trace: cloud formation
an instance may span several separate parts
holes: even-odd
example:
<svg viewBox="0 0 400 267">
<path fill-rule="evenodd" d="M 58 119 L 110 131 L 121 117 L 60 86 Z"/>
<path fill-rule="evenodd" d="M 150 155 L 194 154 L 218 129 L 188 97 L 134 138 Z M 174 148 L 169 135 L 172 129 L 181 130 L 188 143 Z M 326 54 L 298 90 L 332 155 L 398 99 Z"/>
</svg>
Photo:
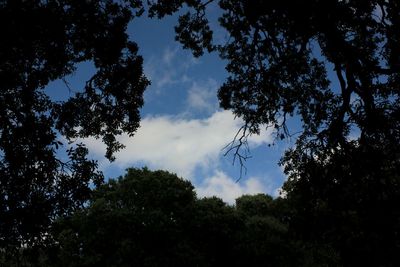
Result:
<svg viewBox="0 0 400 267">
<path fill-rule="evenodd" d="M 237 131 L 243 123 L 240 119 L 235 119 L 233 114 L 229 111 L 217 111 L 209 117 L 204 119 L 189 119 L 172 116 L 149 116 L 142 119 L 141 126 L 136 134 L 132 138 L 127 135 L 120 136 L 119 141 L 124 144 L 126 148 L 117 153 L 115 164 L 122 169 L 131 166 L 135 163 L 142 163 L 152 168 L 165 169 L 176 173 L 180 176 L 189 179 L 193 179 L 193 175 L 196 168 L 201 168 L 205 171 L 210 171 L 218 166 L 221 149 L 231 141 Z M 89 138 L 84 141 L 97 159 L 104 155 L 105 147 L 100 140 Z M 251 136 L 249 139 L 249 146 L 254 147 L 269 143 L 271 142 L 271 135 L 265 131 L 258 136 Z"/>
<path fill-rule="evenodd" d="M 241 181 L 237 182 L 223 172 L 217 170 L 213 176 L 205 179 L 201 184 L 196 187 L 196 191 L 199 197 L 208 197 L 217 196 L 221 198 L 226 202 L 230 204 L 235 204 L 235 199 L 245 194 L 254 194 L 261 193 L 270 192 L 271 190 L 265 186 L 265 182 L 261 178 L 253 177 L 248 178 Z"/>
<path fill-rule="evenodd" d="M 216 110 L 218 105 L 216 94 L 218 86 L 217 82 L 213 79 L 210 79 L 203 83 L 199 83 L 195 81 L 193 82 L 191 87 L 190 87 L 188 92 L 187 103 L 189 107 L 197 110 L 202 111 L 211 112 Z"/>
<path fill-rule="evenodd" d="M 152 85 L 155 86 L 156 90 L 159 91 L 169 86 L 187 82 L 191 80 L 186 74 L 189 68 L 194 65 L 199 61 L 193 57 L 192 57 L 190 53 L 183 53 L 178 50 L 178 46 L 174 47 L 175 48 L 168 47 L 163 50 L 162 54 L 158 55 L 154 55 L 149 58 L 144 65 L 144 72 L 148 78 L 152 81 Z"/>
</svg>

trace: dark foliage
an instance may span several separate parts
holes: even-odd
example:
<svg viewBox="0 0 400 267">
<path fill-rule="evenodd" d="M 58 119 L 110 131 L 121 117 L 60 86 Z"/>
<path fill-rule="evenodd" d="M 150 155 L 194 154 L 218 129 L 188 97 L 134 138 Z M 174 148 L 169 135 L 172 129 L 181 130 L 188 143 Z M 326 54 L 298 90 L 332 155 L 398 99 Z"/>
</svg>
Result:
<svg viewBox="0 0 400 267">
<path fill-rule="evenodd" d="M 400 198 L 399 172 L 400 168 L 398 160 L 394 161 L 389 149 L 383 150 L 368 146 L 356 146 L 334 153 L 328 161 L 323 162 L 301 155 L 301 161 L 297 162 L 292 161 L 288 167 L 296 170 L 298 179 L 293 179 L 285 184 L 290 205 L 295 212 L 292 217 L 292 230 L 300 239 L 314 242 L 318 245 L 330 245 L 337 249 L 341 256 L 343 266 L 398 266 L 400 262 L 399 252 L 400 248 L 400 209 L 398 205 Z"/>
<path fill-rule="evenodd" d="M 146 169 L 128 169 L 127 174 L 117 180 L 111 180 L 95 190 L 93 199 L 88 207 L 74 214 L 57 222 L 53 233 L 58 245 L 49 251 L 49 256 L 44 262 L 51 266 L 222 266 L 311 266 L 313 262 L 300 241 L 295 242 L 289 241 L 288 226 L 280 217 L 274 215 L 283 213 L 285 200 L 281 199 L 274 200 L 267 195 L 243 196 L 237 200 L 236 206 L 229 206 L 217 197 L 197 199 L 190 183 L 179 178 L 175 175 L 162 171 L 153 172 Z"/>
<path fill-rule="evenodd" d="M 290 217 L 290 232 L 308 240 L 313 247 L 332 247 L 339 252 L 342 264 L 346 266 L 395 266 L 399 264 L 400 240 L 398 233 L 400 218 L 400 208 L 397 204 L 400 197 L 400 93 L 400 3 L 393 0 L 343 1 L 335 0 L 281 1 L 220 0 L 203 3 L 218 2 L 222 12 L 218 22 L 230 35 L 225 43 L 217 44 L 208 38 L 211 32 L 207 22 L 198 20 L 182 21 L 177 30 L 178 39 L 196 55 L 212 46 L 227 63 L 226 69 L 231 74 L 219 90 L 220 105 L 246 120 L 237 141 L 238 147 L 245 143 L 248 134 L 259 132 L 261 127 L 273 127 L 278 139 L 296 137 L 295 147 L 286 152 L 281 162 L 289 178 L 285 188 L 293 212 Z M 293 133 L 287 122 L 293 117 L 301 121 L 300 133 Z M 235 150 L 240 160 L 240 150 Z"/>
<path fill-rule="evenodd" d="M 218 2 L 223 12 L 219 20 L 220 24 L 230 35 L 226 43 L 214 45 L 209 37 L 211 33 L 206 20 L 183 20 L 177 28 L 177 37 L 185 46 L 194 50 L 195 55 L 199 54 L 198 49 L 214 47 L 227 62 L 226 68 L 231 75 L 220 89 L 219 94 L 221 106 L 230 109 L 245 120 L 247 129 L 253 133 L 258 132 L 261 126 L 268 125 L 275 128 L 279 137 L 289 135 L 285 120 L 291 116 L 299 116 L 302 121 L 303 130 L 297 145 L 303 149 L 317 150 L 322 146 L 334 147 L 345 144 L 351 127 L 356 127 L 361 133 L 361 142 L 367 142 L 386 139 L 399 142 L 398 100 L 399 96 L 398 85 L 399 81 L 400 61 L 398 22 L 400 18 L 398 1 L 339 1 L 335 0 L 323 1 L 311 0 L 298 2 L 288 1 L 240 1 L 222 0 Z M 327 72 L 333 72 L 336 77 L 328 77 Z M 193 34 L 189 35 L 182 32 L 185 28 Z M 202 6 L 214 1 L 207 1 Z M 199 44 L 194 49 L 193 43 Z"/>
<path fill-rule="evenodd" d="M 70 213 L 83 204 L 90 197 L 90 184 L 99 185 L 102 181 L 102 174 L 96 171 L 96 162 L 87 159 L 88 152 L 84 145 L 76 143 L 77 139 L 91 136 L 102 138 L 107 146 L 106 158 L 113 159 L 113 153 L 122 147 L 114 137 L 123 132 L 133 134 L 139 125 L 139 109 L 143 103 L 142 94 L 148 83 L 142 72 L 142 58 L 137 55 L 137 45 L 129 40 L 125 32 L 127 24 L 141 8 L 139 1 L 82 1 L 78 0 L 52 1 L 41 1 L 1 0 L 0 5 L 0 180 L 0 248 L 36 245 L 50 240 L 47 234 L 49 225 L 55 217 Z M 45 92 L 45 87 L 52 81 L 63 78 L 74 72 L 79 62 L 92 61 L 97 72 L 86 82 L 85 88 L 75 88 L 67 100 L 59 102 L 53 101 Z M 66 153 L 65 157 L 60 156 L 62 151 Z"/>
<path fill-rule="evenodd" d="M 8 265 L 93 266 L 101 264 L 119 266 L 220 266 L 226 263 L 235 266 L 398 266 L 400 246 L 399 228 L 400 222 L 400 118 L 400 4 L 394 0 L 314 0 L 300 1 L 274 0 L 270 1 L 252 0 L 194 0 L 148 1 L 144 8 L 142 1 L 96 1 L 66 0 L 60 1 L 0 1 L 0 200 L 0 234 L 1 262 Z M 133 134 L 138 126 L 143 92 L 148 83 L 142 72 L 142 61 L 135 43 L 128 40 L 125 31 L 128 22 L 148 8 L 148 16 L 160 18 L 173 13 L 186 5 L 188 12 L 180 16 L 175 38 L 199 57 L 205 50 L 218 52 L 227 63 L 226 68 L 230 75 L 219 91 L 220 105 L 244 119 L 245 124 L 238 136 L 239 148 L 250 134 L 259 132 L 261 127 L 274 127 L 277 139 L 296 136 L 296 146 L 285 153 L 282 161 L 289 179 L 285 186 L 287 198 L 273 200 L 265 196 L 241 197 L 234 209 L 216 198 L 199 200 L 195 198 L 192 186 L 168 173 L 130 170 L 125 178 L 100 186 L 91 197 L 90 184 L 101 185 L 102 175 L 96 171 L 96 163 L 87 158 L 88 150 L 77 139 L 91 136 L 102 139 L 107 145 L 106 157 L 112 160 L 114 152 L 121 148 L 115 137 L 123 132 Z M 97 73 L 65 101 L 55 102 L 45 94 L 45 86 L 72 73 L 79 62 L 92 61 Z M 230 36 L 225 44 L 214 43 L 206 12 L 212 2 L 218 2 L 222 12 L 219 22 Z M 286 122 L 293 117 L 301 120 L 301 132 L 294 135 Z M 54 238 L 57 242 L 46 248 L 38 246 Z M 56 227 L 50 228 L 51 222 L 62 216 Z M 55 156 L 62 150 L 66 150 L 66 158 Z M 89 206 L 83 206 L 91 198 Z"/>
<path fill-rule="evenodd" d="M 191 214 L 190 210 L 195 200 L 195 196 L 192 185 L 188 182 L 184 181 L 169 173 L 161 171 L 152 172 L 146 169 L 141 170 L 129 169 L 125 177 L 121 177 L 117 180 L 112 180 L 95 190 L 93 199 L 87 208 L 77 213 L 72 217 L 60 221 L 54 228 L 55 238 L 60 245 L 59 256 L 59 262 L 55 262 L 57 266 L 193 266 L 187 238 L 182 234 L 185 230 Z"/>
</svg>

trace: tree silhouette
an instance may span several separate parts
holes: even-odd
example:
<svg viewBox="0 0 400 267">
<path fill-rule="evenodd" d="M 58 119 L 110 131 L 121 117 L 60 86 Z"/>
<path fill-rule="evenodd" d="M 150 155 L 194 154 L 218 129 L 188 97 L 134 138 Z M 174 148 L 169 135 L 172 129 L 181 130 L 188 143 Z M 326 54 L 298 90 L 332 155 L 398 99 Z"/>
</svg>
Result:
<svg viewBox="0 0 400 267">
<path fill-rule="evenodd" d="M 397 266 L 400 262 L 398 254 L 400 247 L 399 225 L 400 217 L 400 210 L 397 204 L 400 199 L 399 174 L 399 163 L 393 161 L 393 156 L 385 151 L 375 147 L 358 146 L 335 153 L 329 161 L 321 162 L 302 155 L 302 160 L 289 167 L 295 169 L 299 178 L 291 180 L 285 184 L 285 188 L 288 193 L 288 198 L 291 208 L 295 211 L 291 218 L 292 231 L 302 240 L 315 242 L 314 246 L 331 245 L 340 253 L 342 266 Z"/>
<path fill-rule="evenodd" d="M 288 219 L 295 210 L 290 205 L 294 202 L 283 198 L 273 198 L 264 194 L 240 196 L 236 201 L 236 205 L 228 205 L 217 197 L 197 198 L 191 183 L 165 171 L 151 171 L 146 168 L 142 169 L 129 168 L 123 177 L 112 179 L 95 189 L 92 198 L 85 207 L 59 219 L 53 225 L 51 233 L 55 241 L 52 245 L 44 247 L 29 247 L 18 250 L 18 257 L 8 258 L 0 250 L 0 265 L 11 266 L 124 266 L 194 266 L 209 267 L 225 265 L 234 266 L 339 266 L 338 254 L 332 247 L 308 239 L 300 232 L 294 232 Z"/>
<path fill-rule="evenodd" d="M 230 109 L 245 120 L 248 133 L 257 133 L 261 127 L 267 125 L 276 129 L 277 136 L 283 138 L 291 135 L 286 121 L 292 116 L 298 116 L 302 123 L 302 133 L 297 140 L 297 147 L 311 154 L 323 147 L 335 149 L 339 146 L 345 146 L 351 130 L 355 128 L 360 132 L 360 143 L 392 141 L 395 145 L 399 141 L 398 100 L 399 95 L 397 87 L 400 63 L 398 20 L 400 15 L 398 1 L 339 1 L 335 0 L 325 1 L 310 0 L 301 2 L 281 1 L 240 1 L 218 0 L 222 14 L 219 19 L 220 25 L 229 33 L 229 38 L 224 44 L 215 44 L 210 36 L 212 33 L 205 17 L 190 16 L 187 20 L 181 19 L 180 24 L 177 28 L 177 39 L 181 41 L 185 47 L 192 49 L 195 55 L 200 55 L 203 49 L 213 49 L 219 52 L 221 57 L 227 61 L 226 68 L 230 75 L 219 91 L 220 105 L 226 109 Z M 214 1 L 206 1 L 202 7 Z M 199 7 L 192 12 L 198 13 Z"/>
<path fill-rule="evenodd" d="M 399 159 L 400 151 L 400 96 L 399 92 L 400 56 L 400 6 L 398 1 L 387 0 L 349 1 L 328 0 L 288 1 L 243 1 L 221 0 L 217 1 L 203 1 L 204 5 L 218 1 L 222 13 L 219 19 L 220 25 L 229 33 L 226 42 L 219 44 L 209 37 L 212 33 L 205 16 L 188 16 L 177 28 L 177 39 L 199 56 L 204 49 L 217 51 L 227 63 L 226 68 L 230 75 L 219 90 L 220 103 L 223 108 L 231 110 L 246 122 L 236 142 L 241 147 L 249 134 L 258 133 L 261 127 L 272 127 L 278 139 L 296 137 L 295 146 L 287 151 L 281 161 L 289 178 L 285 188 L 293 212 L 290 217 L 292 230 L 319 246 L 333 246 L 339 251 L 343 266 L 375 265 L 380 266 L 398 266 L 399 236 L 397 235 L 400 209 L 396 204 L 400 195 Z M 299 133 L 294 133 L 288 122 L 293 117 L 299 120 L 301 128 Z M 191 14 L 200 14 L 194 9 Z"/>
<path fill-rule="evenodd" d="M 72 0 L 58 1 L 12 1 L 0 2 L 0 145 L 0 247 L 18 247 L 22 244 L 27 245 L 39 244 L 51 239 L 46 235 L 50 223 L 55 217 L 70 213 L 85 202 L 90 195 L 90 184 L 101 184 L 102 174 L 96 171 L 96 162 L 87 159 L 88 152 L 83 144 L 75 143 L 77 139 L 91 136 L 102 139 L 107 146 L 106 157 L 112 160 L 114 152 L 122 147 L 114 137 L 123 132 L 133 135 L 139 124 L 139 108 L 143 105 L 142 93 L 149 83 L 142 73 L 142 57 L 137 55 L 138 46 L 129 40 L 125 31 L 128 23 L 142 9 L 140 1 L 76 1 Z M 92 61 L 97 72 L 86 82 L 85 88 L 80 88 L 63 101 L 55 101 L 46 94 L 44 88 L 52 81 L 63 78 L 75 71 L 79 62 Z M 62 151 L 66 152 L 66 156 L 62 156 Z"/>
<path fill-rule="evenodd" d="M 2 252 L 12 249 L 18 252 L 29 252 L 27 248 L 51 241 L 51 222 L 64 215 L 72 220 L 57 236 L 66 246 L 60 251 L 67 254 L 69 246 L 78 265 L 90 265 L 99 260 L 97 253 L 111 236 L 107 224 L 113 219 L 101 217 L 108 212 L 129 212 L 116 217 L 122 220 L 113 222 L 122 229 L 128 225 L 141 226 L 123 221 L 138 217 L 153 226 L 139 245 L 126 238 L 114 252 L 115 259 L 132 249 L 149 248 L 144 245 L 157 235 L 165 235 L 162 243 L 156 243 L 154 258 L 138 257 L 144 265 L 170 264 L 164 248 L 178 255 L 174 266 L 184 265 L 191 261 L 201 262 L 202 255 L 210 255 L 207 245 L 213 237 L 231 244 L 230 233 L 235 233 L 236 227 L 247 227 L 240 241 L 260 241 L 255 247 L 285 247 L 280 243 L 289 236 L 311 247 L 312 255 L 335 263 L 338 250 L 341 265 L 398 265 L 400 208 L 396 204 L 400 198 L 399 179 L 400 159 L 400 103 L 399 99 L 400 65 L 400 4 L 393 0 L 304 1 L 220 0 L 221 15 L 219 21 L 230 37 L 224 44 L 215 43 L 206 11 L 216 1 L 187 0 L 153 1 L 125 0 L 80 1 L 76 0 L 44 1 L 0 1 L 0 247 Z M 133 135 L 140 120 L 138 109 L 143 105 L 143 91 L 149 83 L 142 72 L 142 58 L 137 54 L 138 46 L 125 33 L 128 22 L 148 9 L 148 16 L 160 18 L 173 13 L 186 5 L 188 11 L 179 17 L 175 38 L 199 57 L 205 50 L 218 52 L 227 63 L 226 68 L 230 75 L 219 90 L 220 105 L 244 119 L 245 124 L 238 136 L 239 148 L 250 134 L 258 133 L 262 127 L 273 127 L 277 138 L 297 137 L 295 146 L 286 152 L 282 161 L 289 179 L 285 186 L 287 201 L 259 197 L 239 200 L 237 213 L 217 199 L 193 200 L 190 186 L 186 187 L 190 202 L 195 201 L 189 213 L 180 201 L 171 203 L 172 193 L 167 191 L 164 199 L 157 181 L 144 180 L 160 195 L 160 202 L 152 198 L 128 199 L 128 206 L 154 210 L 154 214 L 140 213 L 130 216 L 132 210 L 119 207 L 124 199 L 110 199 L 107 187 L 100 187 L 89 209 L 82 209 L 92 195 L 91 185 L 100 186 L 103 178 L 94 161 L 89 160 L 87 147 L 75 141 L 86 137 L 101 138 L 107 146 L 106 158 L 113 160 L 113 154 L 121 148 L 115 137 L 124 132 Z M 75 71 L 77 63 L 92 61 L 96 71 L 83 87 L 63 101 L 54 101 L 43 90 L 52 81 L 64 78 Z M 188 214 L 194 218 L 203 211 L 201 226 L 208 225 L 216 213 L 220 223 L 214 228 L 206 226 L 212 235 L 187 238 L 175 226 L 175 213 L 183 222 Z M 105 224 L 97 228 L 107 233 L 99 243 L 90 236 L 76 236 L 76 232 L 85 233 L 81 228 L 101 221 Z M 301 121 L 301 132 L 297 135 L 293 133 L 288 122 L 293 116 Z M 281 202 L 290 207 L 283 215 L 268 207 Z M 80 237 L 94 248 L 86 247 L 89 257 L 80 257 Z M 248 250 L 255 263 L 266 254 Z M 183 247 L 168 246 L 178 237 Z M 197 240 L 203 247 L 193 247 L 192 240 Z M 218 255 L 212 255 L 214 262 L 222 263 Z M 91 216 L 99 220 L 84 221 Z M 221 225 L 227 232 L 219 232 Z"/>
<path fill-rule="evenodd" d="M 146 169 L 128 169 L 124 177 L 109 181 L 95 190 L 93 197 L 88 207 L 68 218 L 61 220 L 54 228 L 55 237 L 60 246 L 58 262 L 54 266 L 95 266 L 99 265 L 108 266 L 192 266 L 192 254 L 188 245 L 188 239 L 182 234 L 188 227 L 187 223 L 192 215 L 192 207 L 195 200 L 194 188 L 189 182 L 181 179 L 174 175 L 164 171 L 157 171 L 153 172 Z"/>
<path fill-rule="evenodd" d="M 298 243 L 289 241 L 288 226 L 279 215 L 284 213 L 283 199 L 274 200 L 269 196 L 260 194 L 255 196 L 245 196 L 238 198 L 236 206 L 229 206 L 220 199 L 216 197 L 198 199 L 190 182 L 180 179 L 176 175 L 163 171 L 151 171 L 147 169 L 128 169 L 126 174 L 116 180 L 111 180 L 95 190 L 93 198 L 88 206 L 70 216 L 59 220 L 53 228 L 57 246 L 49 250 L 47 259 L 50 266 L 133 266 L 219 266 L 223 265 L 238 266 L 262 266 L 266 264 L 274 266 L 312 266 L 313 260 L 308 259 L 308 264 L 304 265 L 307 254 Z"/>
</svg>

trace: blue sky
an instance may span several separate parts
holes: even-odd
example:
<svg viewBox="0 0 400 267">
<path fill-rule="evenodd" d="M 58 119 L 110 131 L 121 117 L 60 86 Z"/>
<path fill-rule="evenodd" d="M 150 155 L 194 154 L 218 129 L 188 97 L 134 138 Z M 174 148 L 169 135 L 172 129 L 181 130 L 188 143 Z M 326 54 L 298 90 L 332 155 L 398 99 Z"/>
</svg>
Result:
<svg viewBox="0 0 400 267">
<path fill-rule="evenodd" d="M 226 78 L 225 63 L 215 54 L 206 54 L 199 58 L 194 58 L 189 51 L 183 50 L 180 44 L 174 40 L 174 27 L 177 22 L 177 15 L 160 20 L 143 18 L 135 19 L 128 27 L 129 38 L 139 44 L 139 53 L 144 57 L 144 72 L 151 82 L 144 95 L 145 104 L 141 111 L 141 126 L 133 137 L 123 135 L 117 138 L 127 147 L 115 154 L 116 160 L 111 163 L 104 158 L 105 148 L 101 141 L 93 138 L 82 140 L 88 146 L 92 158 L 98 160 L 100 169 L 104 172 L 106 179 L 117 177 L 124 174 L 126 168 L 146 166 L 153 170 L 162 169 L 172 172 L 183 178 L 190 180 L 195 186 L 199 197 L 215 195 L 230 203 L 243 194 L 266 193 L 277 197 L 285 179 L 282 169 L 277 163 L 286 149 L 293 145 L 295 140 L 274 141 L 272 134 L 267 130 L 262 131 L 259 136 L 250 137 L 249 142 L 251 158 L 245 162 L 246 172 L 241 176 L 239 163 L 232 165 L 232 153 L 225 156 L 223 148 L 230 143 L 243 123 L 240 119 L 235 119 L 230 111 L 222 110 L 218 108 L 217 90 Z M 66 78 L 72 90 L 79 91 L 95 71 L 90 61 L 79 65 L 75 74 Z M 220 10 L 211 4 L 208 13 L 215 39 L 219 44 L 229 37 L 216 23 Z M 46 90 L 53 98 L 62 100 L 74 93 L 61 81 L 55 81 Z M 332 65 L 325 61 L 331 85 L 332 91 L 340 94 L 338 82 Z M 292 133 L 301 127 L 298 118 L 291 118 L 288 123 Z M 320 54 L 318 44 L 314 43 L 313 51 L 318 59 L 324 60 Z M 358 129 L 353 129 L 349 137 L 355 139 L 359 134 Z M 353 96 L 352 101 L 356 100 Z"/>
<path fill-rule="evenodd" d="M 242 178 L 237 182 L 240 175 L 240 167 L 238 163 L 232 165 L 232 154 L 224 155 L 223 148 L 232 141 L 237 131 L 243 123 L 240 119 L 235 119 L 232 113 L 218 108 L 217 90 L 227 76 L 224 63 L 214 54 L 207 54 L 200 58 L 194 58 L 189 51 L 184 50 L 174 39 L 174 27 L 178 18 L 171 17 L 161 20 L 136 19 L 128 26 L 128 32 L 131 39 L 139 44 L 139 53 L 144 57 L 144 70 L 151 83 L 145 94 L 145 104 L 141 111 L 141 127 L 132 139 L 124 134 L 118 138 L 127 147 L 116 154 L 116 160 L 111 163 L 104 158 L 105 146 L 98 140 L 91 138 L 84 140 L 91 152 L 90 156 L 99 161 L 99 166 L 107 178 L 113 178 L 124 174 L 126 168 L 147 166 L 151 169 L 164 169 L 175 173 L 180 177 L 190 180 L 195 186 L 199 197 L 215 195 L 230 203 L 243 194 L 267 193 L 276 197 L 285 179 L 281 169 L 277 164 L 283 152 L 291 144 L 287 142 L 278 143 L 273 146 L 267 146 L 274 141 L 269 131 L 262 131 L 260 135 L 250 137 L 249 141 L 251 158 L 246 161 L 247 172 L 243 173 Z M 66 78 L 72 88 L 81 88 L 93 72 L 91 63 L 81 63 L 74 75 Z M 55 98 L 64 98 L 71 93 L 66 89 L 62 95 L 58 87 L 66 87 L 62 82 L 58 81 L 49 86 L 48 91 Z M 224 32 L 217 32 L 217 38 L 224 39 Z"/>
</svg>

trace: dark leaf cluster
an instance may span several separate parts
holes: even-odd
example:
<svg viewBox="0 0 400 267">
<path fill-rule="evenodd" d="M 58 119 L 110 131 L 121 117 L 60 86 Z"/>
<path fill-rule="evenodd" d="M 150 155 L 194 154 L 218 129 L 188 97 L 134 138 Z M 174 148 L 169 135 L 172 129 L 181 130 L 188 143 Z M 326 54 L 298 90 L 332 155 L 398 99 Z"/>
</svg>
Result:
<svg viewBox="0 0 400 267">
<path fill-rule="evenodd" d="M 291 225 L 294 233 L 322 247 L 332 246 L 340 256 L 344 266 L 399 266 L 399 219 L 400 209 L 397 204 L 400 196 L 400 87 L 400 3 L 394 0 L 325 0 L 289 1 L 283 0 L 259 1 L 249 0 L 219 0 L 221 14 L 219 21 L 230 37 L 222 44 L 211 39 L 211 44 L 225 61 L 229 76 L 219 90 L 220 107 L 231 110 L 245 121 L 242 132 L 229 149 L 234 152 L 241 165 L 246 156 L 240 153 L 240 146 L 246 147 L 246 138 L 266 127 L 272 127 L 278 139 L 295 138 L 295 146 L 286 151 L 280 162 L 289 178 L 284 187 L 286 196 L 295 213 L 292 218 Z M 185 35 L 180 40 L 186 48 L 201 38 Z M 196 20 L 191 20 L 179 28 L 189 27 Z M 194 55 L 199 54 L 198 48 L 192 48 Z M 202 29 L 207 32 L 207 26 L 203 24 Z M 207 49 L 208 44 L 199 48 Z M 194 28 L 192 32 L 202 32 Z"/>
<path fill-rule="evenodd" d="M 56 242 L 53 247 L 20 249 L 12 259 L 3 254 L 0 263 L 22 266 L 190 266 L 320 266 L 321 263 L 337 263 L 337 256 L 327 248 L 320 248 L 299 240 L 294 241 L 289 231 L 288 216 L 292 214 L 286 200 L 280 198 L 276 199 L 264 194 L 242 196 L 236 200 L 236 205 L 231 206 L 216 197 L 198 199 L 191 183 L 165 171 L 150 171 L 146 169 L 128 169 L 125 176 L 105 183 L 95 191 L 89 205 L 69 216 L 58 220 L 53 228 L 52 234 Z"/>
<path fill-rule="evenodd" d="M 116 140 L 116 136 L 124 132 L 132 135 L 139 126 L 139 109 L 143 104 L 143 91 L 149 83 L 143 74 L 141 57 L 137 54 L 138 48 L 134 42 L 128 40 L 126 29 L 128 22 L 143 8 L 140 1 L 83 1 L 79 0 L 45 1 L 38 0 L 26 1 L 9 1 L 1 0 L 0 5 L 0 189 L 0 247 L 27 246 L 48 241 L 46 237 L 49 225 L 54 218 L 69 213 L 82 206 L 90 196 L 91 186 L 102 183 L 102 174 L 97 171 L 97 163 L 88 159 L 88 149 L 77 140 L 88 137 L 101 138 L 107 146 L 106 157 L 112 160 L 114 152 L 123 147 Z M 81 62 L 92 62 L 96 71 L 83 88 L 71 88 L 65 78 L 73 73 Z M 55 80 L 64 80 L 66 88 L 55 88 L 59 95 L 69 95 L 63 101 L 56 101 L 48 95 L 47 86 Z"/>
</svg>

